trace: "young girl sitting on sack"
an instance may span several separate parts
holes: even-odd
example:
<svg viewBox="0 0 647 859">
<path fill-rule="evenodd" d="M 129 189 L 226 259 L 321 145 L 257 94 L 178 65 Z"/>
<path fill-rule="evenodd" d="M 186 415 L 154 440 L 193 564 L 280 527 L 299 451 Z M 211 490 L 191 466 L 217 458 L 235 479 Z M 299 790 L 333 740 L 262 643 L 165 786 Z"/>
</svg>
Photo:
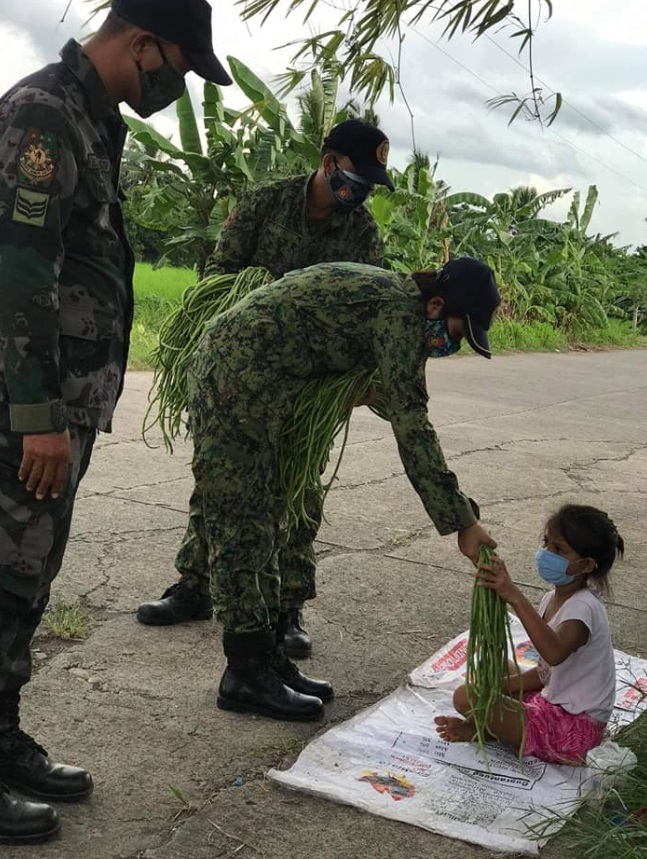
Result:
<svg viewBox="0 0 647 859">
<path fill-rule="evenodd" d="M 623 554 L 624 542 L 607 513 L 590 506 L 566 505 L 548 519 L 544 529 L 543 546 L 536 551 L 536 562 L 538 575 L 555 588 L 543 596 L 538 612 L 512 580 L 503 561 L 496 556 L 490 564 L 481 564 L 476 575 L 480 585 L 495 590 L 511 607 L 525 628 L 540 657 L 537 667 L 522 674 L 514 674 L 503 686 L 501 707 L 498 702 L 490 711 L 487 727 L 492 736 L 519 749 L 523 742 L 523 753 L 548 762 L 575 764 L 583 763 L 589 750 L 600 744 L 613 709 L 616 692 L 615 664 L 607 613 L 599 595 L 608 592 L 608 575 L 617 556 Z M 474 702 L 470 700 L 464 685 L 454 692 L 453 707 L 467 719 L 449 716 L 436 716 L 437 732 L 447 741 L 473 741 L 475 730 L 469 714 Z M 518 705 L 520 686 L 523 691 L 523 712 Z"/>
</svg>

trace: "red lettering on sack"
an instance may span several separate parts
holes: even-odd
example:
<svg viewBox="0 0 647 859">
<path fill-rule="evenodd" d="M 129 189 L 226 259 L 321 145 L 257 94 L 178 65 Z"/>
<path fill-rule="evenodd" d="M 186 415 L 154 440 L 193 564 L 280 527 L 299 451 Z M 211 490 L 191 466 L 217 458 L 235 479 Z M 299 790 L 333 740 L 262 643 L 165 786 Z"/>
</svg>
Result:
<svg viewBox="0 0 647 859">
<path fill-rule="evenodd" d="M 431 665 L 431 669 L 436 673 L 456 670 L 467 663 L 467 638 L 463 638 L 453 645 L 449 651 L 441 656 Z"/>
</svg>

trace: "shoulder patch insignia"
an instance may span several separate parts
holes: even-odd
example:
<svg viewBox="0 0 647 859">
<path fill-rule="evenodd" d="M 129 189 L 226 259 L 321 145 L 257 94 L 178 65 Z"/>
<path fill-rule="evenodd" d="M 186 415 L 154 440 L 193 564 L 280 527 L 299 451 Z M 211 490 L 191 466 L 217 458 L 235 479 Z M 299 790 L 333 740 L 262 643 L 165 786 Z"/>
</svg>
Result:
<svg viewBox="0 0 647 859">
<path fill-rule="evenodd" d="M 23 187 L 18 187 L 17 189 L 12 219 L 15 222 L 41 228 L 45 226 L 50 197 L 48 194 L 27 189 Z"/>
<path fill-rule="evenodd" d="M 388 140 L 384 140 L 377 148 L 375 154 L 377 160 L 380 165 L 386 167 L 389 153 L 390 145 Z"/>
<path fill-rule="evenodd" d="M 36 129 L 30 129 L 25 135 L 19 147 L 19 180 L 32 184 L 47 185 L 55 178 L 58 165 L 58 143 L 56 135 Z"/>
</svg>

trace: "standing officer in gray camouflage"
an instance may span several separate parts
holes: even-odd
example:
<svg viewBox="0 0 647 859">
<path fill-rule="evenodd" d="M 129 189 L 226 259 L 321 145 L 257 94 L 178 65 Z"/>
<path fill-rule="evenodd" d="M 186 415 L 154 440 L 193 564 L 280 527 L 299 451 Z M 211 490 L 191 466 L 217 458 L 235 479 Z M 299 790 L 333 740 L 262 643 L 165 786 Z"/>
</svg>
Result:
<svg viewBox="0 0 647 859">
<path fill-rule="evenodd" d="M 319 169 L 311 176 L 301 176 L 258 187 L 243 197 L 224 225 L 218 245 L 207 266 L 206 274 L 237 272 L 247 266 L 265 266 L 277 279 L 289 271 L 328 261 L 347 261 L 382 266 L 384 248 L 375 220 L 363 204 L 376 183 L 394 189 L 386 171 L 389 143 L 385 134 L 375 126 L 357 119 L 338 123 L 324 141 Z M 167 625 L 211 618 L 213 611 L 209 585 L 207 549 L 201 505 L 196 497 L 191 499 L 188 531 L 175 560 L 181 579 L 165 591 L 160 600 L 140 605 L 136 618 L 144 624 Z M 294 658 L 310 656 L 311 638 L 303 626 L 301 611 L 304 602 L 316 596 L 314 542 L 321 519 L 319 499 L 313 492 L 308 504 L 312 524 L 302 526 L 281 549 L 279 556 L 285 617 L 285 651 Z"/>
<path fill-rule="evenodd" d="M 480 545 L 497 546 L 477 520 L 477 506 L 460 491 L 456 477 L 448 468 L 427 413 L 426 358 L 447 356 L 459 350 L 463 336 L 477 353 L 491 358 L 487 332 L 500 299 L 491 269 L 474 259 L 451 260 L 441 271 L 404 275 L 356 263 L 326 263 L 288 273 L 283 279 L 253 292 L 208 325 L 189 368 L 189 409 L 194 445 L 195 501 L 201 503 L 216 613 L 224 629 L 223 642 L 227 663 L 217 695 L 220 709 L 256 713 L 278 719 L 307 720 L 323 716 L 323 703 L 334 697 L 331 684 L 304 676 L 284 652 L 284 598 L 282 573 L 278 553 L 286 500 L 281 498 L 278 465 L 282 428 L 303 385 L 321 377 L 356 371 L 378 371 L 383 394 L 381 404 L 391 424 L 405 470 L 440 535 L 457 533 L 459 550 L 476 562 Z"/>
<path fill-rule="evenodd" d="M 169 105 L 183 93 L 188 70 L 220 84 L 232 83 L 212 51 L 211 8 L 205 0 L 114 0 L 107 21 L 83 48 L 72 39 L 61 51 L 61 62 L 47 66 L 14 85 L 0 101 L 0 842 L 12 844 L 45 839 L 59 831 L 57 811 L 44 802 L 33 803 L 13 796 L 4 784 L 29 797 L 55 801 L 84 799 L 93 789 L 92 777 L 85 770 L 54 763 L 44 749 L 19 727 L 20 692 L 31 676 L 30 642 L 48 602 L 51 583 L 59 571 L 67 543 L 76 491 L 89 463 L 96 431 L 110 432 L 113 412 L 123 386 L 133 309 L 133 257 L 125 235 L 118 196 L 118 174 L 127 129 L 117 108 L 123 101 L 145 118 Z"/>
</svg>

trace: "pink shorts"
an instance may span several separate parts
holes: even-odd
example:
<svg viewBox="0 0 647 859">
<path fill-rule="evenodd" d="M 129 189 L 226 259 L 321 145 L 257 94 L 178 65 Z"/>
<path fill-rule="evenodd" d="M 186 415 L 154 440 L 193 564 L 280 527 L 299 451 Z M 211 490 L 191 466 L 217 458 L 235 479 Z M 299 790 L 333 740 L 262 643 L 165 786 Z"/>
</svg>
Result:
<svg viewBox="0 0 647 859">
<path fill-rule="evenodd" d="M 523 755 L 532 755 L 546 762 L 578 764 L 583 763 L 588 751 L 599 745 L 602 741 L 606 725 L 585 714 L 570 714 L 560 706 L 547 701 L 539 691 L 524 693 L 523 700 L 526 711 L 526 736 Z"/>
</svg>

